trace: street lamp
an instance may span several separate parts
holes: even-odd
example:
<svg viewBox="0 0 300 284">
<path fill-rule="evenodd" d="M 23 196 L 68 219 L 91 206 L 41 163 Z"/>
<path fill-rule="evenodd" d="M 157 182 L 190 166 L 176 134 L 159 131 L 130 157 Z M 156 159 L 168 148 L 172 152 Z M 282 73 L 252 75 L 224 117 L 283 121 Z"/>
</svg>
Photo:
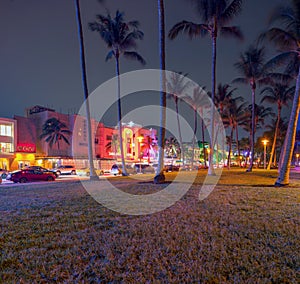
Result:
<svg viewBox="0 0 300 284">
<path fill-rule="evenodd" d="M 265 139 L 263 140 L 262 140 L 264 147 L 264 169 L 266 169 L 266 148 L 267 144 L 269 141 Z"/>
<path fill-rule="evenodd" d="M 299 153 L 297 153 L 296 156 L 296 166 L 299 166 Z"/>
</svg>

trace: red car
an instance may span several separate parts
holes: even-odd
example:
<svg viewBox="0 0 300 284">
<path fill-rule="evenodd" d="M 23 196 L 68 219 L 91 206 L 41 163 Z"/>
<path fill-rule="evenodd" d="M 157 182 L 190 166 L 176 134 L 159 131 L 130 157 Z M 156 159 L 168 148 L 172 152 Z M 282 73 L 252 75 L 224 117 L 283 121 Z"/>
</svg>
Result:
<svg viewBox="0 0 300 284">
<path fill-rule="evenodd" d="M 9 180 L 13 181 L 15 183 L 19 182 L 22 183 L 38 181 L 53 181 L 56 179 L 56 175 L 53 172 L 45 170 L 33 169 L 24 169 L 20 170 L 14 171 L 9 174 L 6 179 Z"/>
</svg>

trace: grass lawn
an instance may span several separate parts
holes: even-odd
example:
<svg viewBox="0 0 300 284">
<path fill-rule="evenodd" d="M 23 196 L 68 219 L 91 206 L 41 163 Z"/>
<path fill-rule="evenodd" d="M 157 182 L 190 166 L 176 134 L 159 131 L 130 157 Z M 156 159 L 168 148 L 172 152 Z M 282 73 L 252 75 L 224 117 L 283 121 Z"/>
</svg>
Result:
<svg viewBox="0 0 300 284">
<path fill-rule="evenodd" d="M 204 171 L 199 173 L 193 185 L 186 195 L 173 206 L 161 212 L 144 216 L 131 216 L 118 214 L 98 204 L 85 190 L 79 181 L 60 183 L 31 184 L 14 187 L 0 186 L 0 283 L 300 283 L 300 173 L 293 173 L 290 186 L 283 188 L 273 188 L 277 175 L 276 171 L 254 170 L 251 174 L 241 170 L 224 170 L 221 179 L 212 193 L 202 201 L 198 200 L 199 188 L 204 178 Z M 161 189 L 166 185 L 155 185 L 150 182 L 136 181 L 123 184 L 122 190 L 139 194 L 147 193 Z M 127 177 L 119 177 L 112 181 L 126 181 Z M 175 173 L 167 173 L 167 179 L 172 180 Z M 189 177 L 189 172 L 182 176 L 183 180 Z"/>
</svg>

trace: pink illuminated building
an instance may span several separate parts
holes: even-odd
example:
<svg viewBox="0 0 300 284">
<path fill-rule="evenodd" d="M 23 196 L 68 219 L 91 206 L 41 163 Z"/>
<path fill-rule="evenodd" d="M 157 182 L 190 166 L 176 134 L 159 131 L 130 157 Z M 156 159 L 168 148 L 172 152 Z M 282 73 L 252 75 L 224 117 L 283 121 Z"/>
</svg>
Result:
<svg viewBox="0 0 300 284">
<path fill-rule="evenodd" d="M 88 167 L 88 135 L 86 118 L 75 114 L 68 114 L 58 113 L 53 109 L 41 106 L 35 106 L 30 108 L 26 109 L 26 117 L 14 116 L 14 119 L 0 119 L 4 125 L 10 125 L 10 137 L 2 137 L 4 142 L 10 142 L 10 150 L 6 153 L 1 153 L 0 164 L 5 166 L 8 170 L 12 170 L 20 168 L 26 165 L 39 165 L 50 168 L 63 164 L 72 164 L 79 168 Z M 146 163 L 157 160 L 156 130 L 152 129 L 146 129 L 139 125 L 132 122 L 122 124 L 123 144 L 126 162 L 131 163 L 142 161 Z M 120 162 L 120 148 L 118 136 L 118 129 L 114 127 L 109 127 L 91 118 L 92 137 L 93 145 L 93 157 L 95 168 L 110 169 L 112 164 Z M 40 137 L 44 123 L 50 118 L 55 118 L 64 123 L 67 129 L 71 131 L 71 135 L 67 136 L 69 145 L 62 140 L 50 147 L 48 143 Z"/>
</svg>

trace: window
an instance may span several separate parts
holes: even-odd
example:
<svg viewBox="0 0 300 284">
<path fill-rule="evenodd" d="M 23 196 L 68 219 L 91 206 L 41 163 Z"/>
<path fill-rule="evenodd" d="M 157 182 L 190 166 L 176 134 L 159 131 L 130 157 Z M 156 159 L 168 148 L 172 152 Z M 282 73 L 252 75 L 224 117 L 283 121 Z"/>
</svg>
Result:
<svg viewBox="0 0 300 284">
<path fill-rule="evenodd" d="M 0 135 L 3 136 L 10 136 L 11 138 L 12 134 L 12 125 L 7 125 L 3 124 L 1 125 L 0 126 Z"/>
<path fill-rule="evenodd" d="M 6 143 L 2 142 L 1 144 L 0 142 L 0 153 L 9 153 L 13 152 L 13 144 L 11 143 Z"/>
</svg>

